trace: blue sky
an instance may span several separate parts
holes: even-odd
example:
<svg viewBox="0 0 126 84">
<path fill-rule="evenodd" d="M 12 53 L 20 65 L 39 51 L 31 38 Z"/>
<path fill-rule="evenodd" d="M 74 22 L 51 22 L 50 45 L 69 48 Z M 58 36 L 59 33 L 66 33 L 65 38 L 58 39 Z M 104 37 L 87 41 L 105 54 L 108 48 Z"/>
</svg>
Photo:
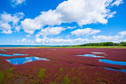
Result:
<svg viewBox="0 0 126 84">
<path fill-rule="evenodd" d="M 67 45 L 80 44 L 96 42 L 109 42 L 107 41 L 117 42 L 126 41 L 126 10 L 126 0 L 75 0 L 0 0 L 0 45 L 25 45 L 29 44 L 30 45 L 34 44 L 45 45 Z"/>
</svg>

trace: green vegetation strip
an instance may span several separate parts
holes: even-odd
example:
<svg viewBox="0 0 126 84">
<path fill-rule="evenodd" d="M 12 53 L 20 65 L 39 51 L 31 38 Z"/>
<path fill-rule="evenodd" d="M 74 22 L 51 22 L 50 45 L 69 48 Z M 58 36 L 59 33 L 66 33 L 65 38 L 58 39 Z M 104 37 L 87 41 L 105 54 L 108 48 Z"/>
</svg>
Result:
<svg viewBox="0 0 126 84">
<path fill-rule="evenodd" d="M 45 72 L 45 68 L 41 69 L 38 75 L 38 78 L 42 78 L 43 77 Z"/>
<path fill-rule="evenodd" d="M 111 42 L 102 42 L 100 43 L 89 43 L 80 45 L 66 46 L 46 46 L 42 47 L 44 46 L 40 45 L 41 46 L 37 45 L 39 46 L 27 47 L 11 47 L 13 48 L 126 48 L 126 42 L 115 43 Z"/>
<path fill-rule="evenodd" d="M 126 46 L 69 46 L 67 47 L 32 47 L 35 48 L 124 48 L 125 50 Z"/>
<path fill-rule="evenodd" d="M 4 76 L 4 75 L 1 71 L 0 73 L 0 84 L 2 83 Z"/>
<path fill-rule="evenodd" d="M 7 79 L 11 79 L 12 75 L 13 68 L 9 68 L 11 69 L 8 69 L 4 71 L 0 71 L 0 84 L 2 84 L 4 78 Z"/>
</svg>

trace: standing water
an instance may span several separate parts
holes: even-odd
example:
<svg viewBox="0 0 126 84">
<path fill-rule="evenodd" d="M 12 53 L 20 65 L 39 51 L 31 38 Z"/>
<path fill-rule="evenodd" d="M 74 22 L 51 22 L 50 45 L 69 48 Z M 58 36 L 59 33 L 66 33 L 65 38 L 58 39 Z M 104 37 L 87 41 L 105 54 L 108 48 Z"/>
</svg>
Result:
<svg viewBox="0 0 126 84">
<path fill-rule="evenodd" d="M 19 58 L 7 59 L 8 62 L 15 65 L 20 65 L 26 63 L 35 61 L 40 60 L 49 61 L 49 60 L 45 58 L 35 57 L 25 57 L 23 58 Z"/>
</svg>

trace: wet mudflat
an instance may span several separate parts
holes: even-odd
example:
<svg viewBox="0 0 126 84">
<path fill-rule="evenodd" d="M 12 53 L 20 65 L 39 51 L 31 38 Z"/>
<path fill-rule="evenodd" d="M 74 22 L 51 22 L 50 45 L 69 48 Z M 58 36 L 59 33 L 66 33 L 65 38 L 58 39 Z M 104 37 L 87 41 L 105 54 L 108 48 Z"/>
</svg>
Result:
<svg viewBox="0 0 126 84">
<path fill-rule="evenodd" d="M 18 83 L 25 84 L 52 84 L 101 84 L 126 84 L 126 64 L 125 66 L 126 58 L 126 49 L 92 49 L 68 48 L 58 48 L 54 49 L 50 48 L 20 48 L 14 49 L 8 48 L 10 49 L 4 49 L 4 51 L 0 51 L 0 74 L 1 78 L 0 79 L 0 83 L 5 84 L 20 84 Z M 3 56 L 3 54 L 6 55 L 12 55 L 10 56 Z"/>
</svg>

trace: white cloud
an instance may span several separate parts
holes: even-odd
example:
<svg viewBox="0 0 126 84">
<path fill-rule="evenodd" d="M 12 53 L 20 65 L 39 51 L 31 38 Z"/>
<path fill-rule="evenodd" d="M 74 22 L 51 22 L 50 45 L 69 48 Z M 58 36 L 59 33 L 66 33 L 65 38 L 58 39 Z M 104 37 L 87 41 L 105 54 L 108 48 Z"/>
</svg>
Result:
<svg viewBox="0 0 126 84">
<path fill-rule="evenodd" d="M 21 21 L 22 27 L 23 28 L 25 32 L 32 34 L 34 33 L 34 31 L 41 28 L 41 24 L 38 23 L 34 20 L 30 19 L 26 19 L 23 21 Z"/>
<path fill-rule="evenodd" d="M 95 34 L 100 32 L 102 31 L 94 29 L 88 28 L 84 29 L 78 29 L 74 31 L 73 31 L 70 33 L 77 36 L 81 36 L 86 35 L 86 36 Z"/>
<path fill-rule="evenodd" d="M 114 17 L 114 16 L 116 13 L 116 11 L 112 12 L 107 16 L 108 19 Z"/>
<path fill-rule="evenodd" d="M 13 15 L 5 13 L 1 14 L 1 20 L 4 22 L 13 22 L 13 25 L 16 25 L 20 19 L 22 19 L 24 15 L 22 12 L 18 12 L 20 13 L 17 13 Z"/>
<path fill-rule="evenodd" d="M 73 22 L 77 22 L 80 26 L 83 25 L 94 23 L 99 23 L 106 24 L 107 22 L 106 16 L 107 18 L 108 14 L 109 16 L 110 10 L 106 8 L 108 5 L 109 7 L 109 5 L 111 1 L 109 0 L 70 0 L 66 1 L 62 2 L 64 3 L 59 4 L 59 5 L 56 10 L 58 14 L 59 12 L 62 16 L 61 18 L 62 22 L 70 23 Z"/>
<path fill-rule="evenodd" d="M 21 21 L 22 27 L 23 28 L 25 32 L 32 34 L 34 33 L 34 31 L 42 28 L 42 26 L 49 25 L 57 25 L 61 23 L 59 19 L 60 15 L 56 13 L 55 12 L 55 11 L 50 10 L 46 12 L 42 12 L 41 15 L 40 15 L 37 17 L 33 19 L 26 19 L 23 21 Z"/>
<path fill-rule="evenodd" d="M 71 29 L 77 28 L 75 27 L 77 26 L 70 27 L 72 26 L 70 26 L 66 28 Z"/>
<path fill-rule="evenodd" d="M 123 3 L 123 0 L 117 0 L 113 3 L 112 4 L 113 7 L 115 5 L 118 6 Z"/>
<path fill-rule="evenodd" d="M 20 42 L 25 43 L 32 43 L 34 42 L 25 38 L 24 38 L 20 40 L 17 40 L 18 44 L 19 42 L 22 43 Z"/>
<path fill-rule="evenodd" d="M 66 35 L 65 37 L 69 39 L 70 39 L 70 35 Z"/>
<path fill-rule="evenodd" d="M 123 36 L 122 37 L 126 36 L 126 31 L 121 31 L 123 32 L 119 32 L 119 35 Z"/>
<path fill-rule="evenodd" d="M 10 30 L 11 28 L 11 26 L 6 22 L 0 22 L 0 30 Z"/>
<path fill-rule="evenodd" d="M 18 5 L 24 4 L 25 2 L 25 0 L 11 0 L 12 6 L 13 7 L 17 6 Z"/>
<path fill-rule="evenodd" d="M 25 42 L 26 42 L 26 38 L 24 38 L 20 41 Z"/>
<path fill-rule="evenodd" d="M 38 38 L 37 38 L 34 40 L 38 43 L 42 42 L 42 39 Z"/>
<path fill-rule="evenodd" d="M 35 21 L 43 25 L 56 25 L 61 24 L 61 20 L 59 18 L 62 16 L 55 11 L 57 10 L 50 10 L 46 12 L 41 12 L 41 15 L 40 15 L 34 19 Z"/>
<path fill-rule="evenodd" d="M 2 33 L 9 34 L 13 33 L 12 32 L 12 28 L 15 28 L 17 30 L 18 28 L 19 31 L 19 28 L 17 26 L 17 25 L 21 18 L 22 19 L 24 15 L 22 12 L 21 12 L 11 15 L 12 14 L 8 14 L 4 12 L 4 13 L 0 15 L 0 30 L 2 30 Z"/>
<path fill-rule="evenodd" d="M 18 32 L 20 31 L 21 27 L 22 26 L 18 26 L 14 28 L 16 29 L 15 30 Z"/>
<path fill-rule="evenodd" d="M 80 26 L 88 24 L 97 23 L 106 24 L 108 21 L 108 19 L 113 17 L 116 12 L 117 11 L 111 11 L 111 7 L 110 6 L 114 0 L 69 0 L 65 1 L 59 4 L 55 10 L 50 10 L 46 12 L 41 12 L 41 14 L 33 19 L 28 18 L 21 22 L 22 24 L 22 26 L 25 32 L 32 34 L 33 34 L 35 30 L 42 29 L 40 28 L 46 25 L 60 25 L 62 23 L 68 23 L 77 22 Z"/>
<path fill-rule="evenodd" d="M 52 44 L 50 45 L 54 44 L 52 45 L 56 44 L 55 45 L 61 44 L 59 45 L 63 44 L 62 45 L 70 44 L 68 45 L 77 44 L 81 44 L 90 43 L 105 42 L 109 42 L 107 41 L 112 42 L 116 42 L 116 43 L 124 41 L 125 43 L 126 39 L 125 41 L 124 37 L 121 37 L 126 35 L 126 31 L 122 31 L 122 32 L 117 33 L 117 35 L 113 36 L 107 36 L 103 35 L 93 36 L 93 37 L 89 39 L 85 38 L 77 38 L 73 39 L 69 38 L 70 36 L 71 35 L 67 35 L 66 38 L 67 39 L 58 38 L 60 37 L 56 38 L 51 38 L 45 37 L 47 38 L 42 38 L 42 39 L 38 37 L 36 37 L 35 42 L 42 44 L 48 44 L 46 45 Z"/>
<path fill-rule="evenodd" d="M 82 44 L 87 43 L 96 42 L 96 41 L 88 39 L 76 38 L 78 39 L 67 39 L 53 38 L 47 38 L 39 39 L 41 38 L 36 38 L 36 42 L 38 43 L 51 44 L 49 43 L 54 44 L 52 43 L 57 44 L 66 44 L 64 43 L 69 44 Z"/>
<path fill-rule="evenodd" d="M 108 36 L 101 35 L 97 36 L 93 36 L 93 37 L 95 40 L 104 41 L 111 41 L 111 42 L 119 40 L 121 37 L 117 35 L 115 36 Z"/>
<path fill-rule="evenodd" d="M 44 38 L 47 37 L 49 35 L 57 35 L 61 33 L 61 32 L 65 30 L 65 28 L 61 27 L 48 27 L 46 28 L 41 30 L 36 36 L 37 37 L 39 37 L 41 34 Z"/>
<path fill-rule="evenodd" d="M 7 34 L 11 34 L 13 32 L 10 30 L 2 30 L 4 31 L 0 32 L 1 33 Z"/>
<path fill-rule="evenodd" d="M 26 35 L 26 37 L 30 38 L 31 36 L 30 35 Z"/>
</svg>

